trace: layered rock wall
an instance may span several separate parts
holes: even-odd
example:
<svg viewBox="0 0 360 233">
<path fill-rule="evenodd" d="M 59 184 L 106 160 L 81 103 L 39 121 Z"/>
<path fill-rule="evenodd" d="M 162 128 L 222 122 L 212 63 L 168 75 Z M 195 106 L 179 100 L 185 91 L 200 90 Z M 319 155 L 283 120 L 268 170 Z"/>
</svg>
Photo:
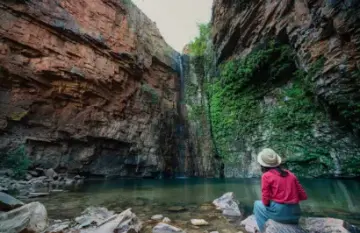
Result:
<svg viewBox="0 0 360 233">
<path fill-rule="evenodd" d="M 216 53 L 216 61 L 218 65 L 238 58 L 246 58 L 252 51 L 261 50 L 265 41 L 274 39 L 281 44 L 289 46 L 295 55 L 294 59 L 297 69 L 308 74 L 310 79 L 306 80 L 311 87 L 313 103 L 323 109 L 324 117 L 313 122 L 309 137 L 314 138 L 314 144 L 307 143 L 308 137 L 297 138 L 295 144 L 300 147 L 312 148 L 298 153 L 288 147 L 281 151 L 283 157 L 292 161 L 290 166 L 302 175 L 309 176 L 333 175 L 338 176 L 355 176 L 360 174 L 360 170 L 356 168 L 360 163 L 359 123 L 360 117 L 358 109 L 360 105 L 359 93 L 360 63 L 360 1 L 344 0 L 302 0 L 298 1 L 290 0 L 261 1 L 240 0 L 215 0 L 213 6 L 212 29 L 212 38 Z M 229 164 L 226 169 L 227 176 L 252 176 L 259 173 L 256 156 L 259 150 L 265 146 L 276 147 L 270 140 L 273 130 L 270 126 L 261 123 L 252 129 L 261 133 L 256 136 L 252 135 L 235 135 L 228 150 L 238 155 L 238 164 Z M 280 84 L 268 77 L 263 77 L 264 83 L 269 84 L 264 95 L 255 99 L 260 105 L 260 112 L 267 114 L 266 109 L 277 108 L 291 104 L 291 98 L 283 94 L 292 87 L 295 79 L 294 75 L 290 75 Z M 286 133 L 295 138 L 297 134 L 297 129 L 289 129 L 281 132 Z M 319 72 L 313 72 L 316 65 Z M 284 101 L 279 96 L 285 97 Z M 253 80 L 253 84 L 258 81 Z"/>
<path fill-rule="evenodd" d="M 62 168 L 68 171 L 99 175 L 140 176 L 154 176 L 169 166 L 177 166 L 175 136 L 175 125 L 177 120 L 178 76 L 176 60 L 178 55 L 164 40 L 153 22 L 129 1 L 114 0 L 78 1 L 40 0 L 8 1 L 0 2 L 0 150 L 5 153 L 24 144 L 34 166 Z"/>
</svg>

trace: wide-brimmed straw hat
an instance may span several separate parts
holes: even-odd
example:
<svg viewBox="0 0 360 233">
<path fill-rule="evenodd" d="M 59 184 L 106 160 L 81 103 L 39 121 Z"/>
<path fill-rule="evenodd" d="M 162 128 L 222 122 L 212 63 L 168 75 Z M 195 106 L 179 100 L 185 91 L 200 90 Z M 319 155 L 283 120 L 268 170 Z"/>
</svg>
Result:
<svg viewBox="0 0 360 233">
<path fill-rule="evenodd" d="M 269 148 L 265 148 L 258 154 L 257 159 L 258 163 L 264 167 L 276 167 L 280 165 L 282 160 L 280 156 L 273 150 Z"/>
</svg>

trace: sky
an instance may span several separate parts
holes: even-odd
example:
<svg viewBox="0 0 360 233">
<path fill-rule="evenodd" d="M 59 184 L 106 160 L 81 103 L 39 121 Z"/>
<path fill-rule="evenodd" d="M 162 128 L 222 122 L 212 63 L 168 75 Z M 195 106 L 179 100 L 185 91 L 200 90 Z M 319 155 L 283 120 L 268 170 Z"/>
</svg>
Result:
<svg viewBox="0 0 360 233">
<path fill-rule="evenodd" d="M 132 0 L 151 20 L 155 22 L 166 42 L 180 53 L 185 45 L 195 38 L 198 34 L 198 30 L 197 23 L 206 23 L 210 21 L 211 17 L 212 0 Z"/>
</svg>

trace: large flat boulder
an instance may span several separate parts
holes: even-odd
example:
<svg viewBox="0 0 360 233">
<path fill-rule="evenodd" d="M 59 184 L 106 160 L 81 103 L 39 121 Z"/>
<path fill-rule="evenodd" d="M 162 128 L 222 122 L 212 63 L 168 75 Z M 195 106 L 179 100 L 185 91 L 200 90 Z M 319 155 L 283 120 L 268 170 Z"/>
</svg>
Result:
<svg viewBox="0 0 360 233">
<path fill-rule="evenodd" d="M 9 211 L 19 207 L 23 205 L 24 205 L 24 203 L 17 199 L 3 192 L 0 192 L 0 211 Z"/>
<path fill-rule="evenodd" d="M 332 218 L 317 218 L 313 217 L 315 218 L 304 218 L 300 220 L 300 223 L 304 229 L 311 233 L 315 233 L 319 232 L 324 233 L 356 233 L 360 232 L 360 229 L 344 221 L 344 220 Z"/>
<path fill-rule="evenodd" d="M 360 232 L 360 229 L 340 219 L 328 218 L 307 218 L 305 217 L 300 219 L 299 225 L 285 224 L 279 223 L 272 220 L 268 220 L 265 225 L 265 233 L 336 233 L 356 233 Z M 255 230 L 258 229 L 256 221 L 254 215 L 251 215 L 240 223 L 241 226 L 245 227 L 246 231 L 250 233 L 255 233 Z"/>
<path fill-rule="evenodd" d="M 272 220 L 268 220 L 265 225 L 265 233 L 308 233 L 302 227 L 298 225 L 288 224 L 284 224 L 276 222 Z"/>
<path fill-rule="evenodd" d="M 43 232 L 46 228 L 48 224 L 47 213 L 46 208 L 41 203 L 37 202 L 33 202 L 28 204 L 27 204 L 15 209 L 8 212 L 4 212 L 0 213 L 0 232 L 15 233 L 20 232 L 24 230 L 24 232 L 38 233 Z"/>
</svg>

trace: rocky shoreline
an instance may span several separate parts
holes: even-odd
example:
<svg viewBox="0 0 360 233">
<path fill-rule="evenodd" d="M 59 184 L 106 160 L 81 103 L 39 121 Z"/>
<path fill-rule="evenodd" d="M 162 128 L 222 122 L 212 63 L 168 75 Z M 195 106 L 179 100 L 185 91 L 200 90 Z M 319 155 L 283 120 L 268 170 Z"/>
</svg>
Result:
<svg viewBox="0 0 360 233">
<path fill-rule="evenodd" d="M 13 178 L 12 172 L 10 169 L 2 170 L 0 172 L 0 191 L 10 193 L 16 195 L 16 197 L 21 199 L 32 198 L 50 195 L 52 193 L 63 192 L 69 189 L 81 186 L 84 182 L 84 177 L 77 175 L 70 175 L 67 173 L 58 173 L 51 168 L 49 169 L 44 169 L 39 168 L 32 170 L 28 171 L 26 175 L 24 180 L 18 180 Z"/>
<path fill-rule="evenodd" d="M 212 202 L 211 205 L 206 206 L 206 210 L 210 213 L 203 219 L 197 218 L 196 214 L 188 216 L 191 217 L 186 221 L 182 221 L 175 219 L 171 219 L 161 213 L 151 216 L 145 216 L 141 213 L 135 214 L 130 207 L 118 212 L 102 207 L 96 207 L 92 206 L 85 209 L 80 216 L 70 219 L 54 220 L 56 219 L 49 219 L 45 206 L 39 202 L 31 202 L 26 204 L 5 193 L 0 192 L 0 232 L 10 233 L 15 232 L 52 233 L 136 233 L 144 232 L 161 233 L 183 233 L 187 232 L 202 233 L 256 233 L 257 227 L 254 216 L 246 216 L 239 210 L 239 204 L 234 194 L 230 192 L 225 194 Z M 271 220 L 266 223 L 266 233 L 303 233 L 307 232 L 314 233 L 330 233 L 334 232 L 349 233 L 355 233 L 360 232 L 360 229 L 340 219 L 329 218 L 303 217 L 298 226 L 277 223 Z M 226 226 L 218 227 L 218 219 L 225 222 Z"/>
</svg>

